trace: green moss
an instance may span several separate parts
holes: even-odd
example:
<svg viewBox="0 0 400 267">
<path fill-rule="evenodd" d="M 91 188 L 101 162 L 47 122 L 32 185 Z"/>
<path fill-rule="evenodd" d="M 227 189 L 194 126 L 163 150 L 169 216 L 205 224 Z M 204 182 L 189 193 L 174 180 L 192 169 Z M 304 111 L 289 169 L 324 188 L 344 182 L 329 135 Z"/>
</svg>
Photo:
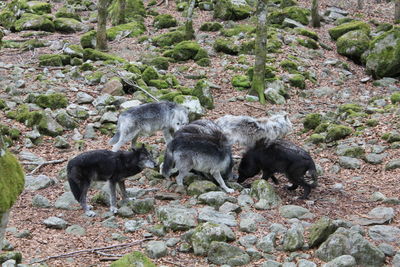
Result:
<svg viewBox="0 0 400 267">
<path fill-rule="evenodd" d="M 332 39 L 336 40 L 341 36 L 348 32 L 356 30 L 360 30 L 364 32 L 365 32 L 365 34 L 369 35 L 370 31 L 370 27 L 367 23 L 360 21 L 353 21 L 351 22 L 345 23 L 330 29 L 329 28 L 329 33 Z"/>
<path fill-rule="evenodd" d="M 357 146 L 353 147 L 351 147 L 345 150 L 343 156 L 351 157 L 356 158 L 363 158 L 365 154 L 365 152 L 364 148 Z"/>
<path fill-rule="evenodd" d="M 231 80 L 231 82 L 234 87 L 249 88 L 251 87 L 251 82 L 249 76 L 245 75 L 234 75 Z"/>
<path fill-rule="evenodd" d="M 135 21 L 125 24 L 123 24 L 109 28 L 106 32 L 107 38 L 107 40 L 111 41 L 114 40 L 124 37 L 136 37 L 142 34 L 146 31 L 146 28 L 143 22 L 140 22 Z M 127 35 L 128 31 L 130 33 Z"/>
<path fill-rule="evenodd" d="M 327 132 L 326 138 L 326 142 L 330 142 L 342 139 L 350 135 L 353 131 L 350 127 L 342 125 L 337 125 L 333 124 L 328 127 Z"/>
<path fill-rule="evenodd" d="M 148 84 L 150 80 L 157 80 L 159 77 L 159 75 L 157 71 L 152 67 L 147 67 L 143 73 L 142 75 L 142 79 Z"/>
<path fill-rule="evenodd" d="M 316 128 L 321 124 L 322 120 L 322 115 L 318 113 L 311 113 L 306 115 L 303 121 L 303 125 L 305 130 L 312 130 Z"/>
<path fill-rule="evenodd" d="M 2 253 L 0 255 L 0 264 L 1 264 L 9 260 L 15 260 L 18 265 L 22 262 L 22 256 L 21 252 L 13 251 L 12 252 L 8 252 Z"/>
<path fill-rule="evenodd" d="M 131 253 L 124 256 L 110 265 L 110 267 L 135 267 L 139 266 L 146 267 L 157 267 L 157 265 L 155 264 L 147 257 L 142 253 L 138 251 L 135 251 Z"/>
<path fill-rule="evenodd" d="M 21 136 L 21 132 L 17 129 L 15 128 L 11 128 L 5 125 L 1 124 L 0 125 L 0 133 L 4 138 L 4 136 L 8 136 L 11 140 L 17 140 Z"/>
<path fill-rule="evenodd" d="M 102 76 L 103 78 L 104 73 L 99 71 L 95 71 L 97 72 L 94 72 L 90 74 L 85 76 L 85 78 L 86 82 L 87 82 L 91 85 L 99 84 L 101 81 Z"/>
<path fill-rule="evenodd" d="M 13 156 L 10 152 L 6 151 L 0 155 L 0 170 L 1 168 L 0 177 L 0 213 L 3 213 L 10 209 L 24 189 L 25 177 L 22 166 L 19 163 L 15 156 Z"/>
<path fill-rule="evenodd" d="M 368 49 L 370 40 L 369 36 L 363 31 L 358 30 L 354 30 L 346 33 L 339 37 L 337 41 L 337 49 L 338 53 L 351 59 L 357 62 L 361 62 L 361 57 L 364 52 Z"/>
<path fill-rule="evenodd" d="M 43 108 L 49 108 L 54 109 L 63 108 L 67 107 L 68 103 L 68 99 L 67 98 L 64 94 L 60 93 L 54 93 L 50 94 L 44 94 L 37 96 L 34 103 Z"/>
<path fill-rule="evenodd" d="M 303 36 L 309 37 L 310 38 L 316 41 L 318 41 L 318 36 L 316 32 L 303 28 L 297 27 L 299 28 L 295 28 L 295 31 L 299 34 Z"/>
<path fill-rule="evenodd" d="M 56 55 L 50 54 L 44 54 L 39 56 L 39 65 L 42 66 L 61 66 L 70 64 L 70 56 L 66 55 L 54 54 Z"/>
<path fill-rule="evenodd" d="M 221 34 L 226 37 L 230 37 L 238 35 L 241 33 L 245 33 L 246 34 L 251 33 L 255 33 L 256 27 L 252 25 L 246 24 L 238 24 L 233 27 L 234 28 L 225 29 L 221 30 Z"/>
<path fill-rule="evenodd" d="M 153 86 L 159 89 L 164 89 L 169 88 L 169 84 L 166 81 L 158 79 L 151 79 L 153 80 L 149 80 L 148 84 L 149 86 Z"/>
<path fill-rule="evenodd" d="M 400 134 L 396 132 L 389 132 L 391 133 L 386 133 L 382 135 L 382 139 L 386 140 L 389 143 L 399 142 L 400 140 Z"/>
<path fill-rule="evenodd" d="M 316 133 L 313 134 L 309 137 L 308 142 L 310 142 L 314 144 L 317 144 L 325 142 L 325 137 L 323 135 Z"/>
<path fill-rule="evenodd" d="M 91 30 L 81 35 L 80 42 L 82 48 L 95 48 L 96 44 L 96 32 L 95 30 Z"/>
<path fill-rule="evenodd" d="M 37 39 L 33 39 L 26 41 L 21 45 L 21 49 L 25 51 L 29 50 L 33 50 L 35 48 L 45 47 L 46 46 L 45 42 Z"/>
<path fill-rule="evenodd" d="M 78 21 L 81 21 L 80 15 L 72 11 L 70 11 L 65 7 L 61 7 L 63 8 L 58 9 L 56 13 L 55 12 L 55 17 L 58 18 L 72 18 Z"/>
<path fill-rule="evenodd" d="M 7 29 L 12 29 L 16 20 L 16 17 L 12 11 L 6 10 L 4 10 L 0 12 L 0 26 L 2 26 Z"/>
<path fill-rule="evenodd" d="M 185 61 L 190 59 L 194 59 L 200 49 L 200 45 L 196 42 L 192 41 L 185 41 L 178 43 L 173 49 L 171 55 L 171 57 L 178 61 Z"/>
<path fill-rule="evenodd" d="M 396 92 L 392 94 L 390 98 L 390 99 L 392 103 L 393 104 L 400 103 L 400 92 Z"/>
<path fill-rule="evenodd" d="M 213 47 L 214 48 L 216 52 L 222 52 L 226 54 L 232 55 L 236 55 L 239 53 L 240 49 L 240 48 L 238 45 L 234 44 L 234 41 L 230 39 L 226 38 L 219 38 L 215 40 Z"/>
<path fill-rule="evenodd" d="M 156 68 L 160 70 L 167 70 L 169 66 L 169 63 L 170 59 L 166 57 L 156 57 L 154 58 L 153 58 L 149 61 L 149 65 L 154 66 Z"/>
<path fill-rule="evenodd" d="M 37 1 L 29 1 L 27 3 L 29 7 L 33 14 L 34 13 L 40 15 L 44 14 L 51 13 L 51 4 L 45 2 Z"/>
<path fill-rule="evenodd" d="M 143 0 L 128 0 L 126 1 L 125 12 L 125 22 L 141 21 L 146 14 L 146 10 L 144 6 Z M 120 10 L 119 1 L 112 1 L 112 2 L 109 8 L 109 12 L 110 12 L 109 16 L 111 19 L 113 25 L 116 25 L 118 21 L 117 22 L 119 13 L 120 15 Z"/>
<path fill-rule="evenodd" d="M 299 74 L 294 74 L 289 77 L 289 83 L 290 85 L 301 89 L 305 89 L 306 88 L 305 77 L 303 75 Z"/>
<path fill-rule="evenodd" d="M 285 70 L 291 72 L 297 72 L 298 68 L 299 67 L 297 63 L 291 60 L 286 59 L 282 61 L 281 60 L 280 66 Z"/>
<path fill-rule="evenodd" d="M 185 33 L 181 31 L 174 31 L 166 33 L 165 33 L 158 36 L 154 37 L 152 41 L 154 45 L 161 47 L 170 46 L 181 42 L 185 40 Z"/>
<path fill-rule="evenodd" d="M 338 110 L 339 114 L 346 113 L 350 115 L 350 114 L 357 113 L 361 112 L 363 109 L 363 107 L 358 104 L 354 104 L 350 103 L 348 104 L 344 104 L 340 106 L 339 106 Z"/>
<path fill-rule="evenodd" d="M 39 15 L 27 13 L 24 13 L 21 17 L 21 18 L 16 21 L 15 20 L 14 26 L 16 31 L 31 30 L 39 30 L 43 31 L 54 32 L 55 28 L 53 22 L 45 16 L 43 15 Z"/>
<path fill-rule="evenodd" d="M 380 122 L 376 119 L 369 119 L 366 121 L 366 125 L 370 127 L 374 127 L 378 125 L 379 123 Z"/>
<path fill-rule="evenodd" d="M 177 21 L 172 15 L 168 14 L 162 14 L 155 17 L 153 23 L 154 27 L 158 29 L 168 28 L 177 26 Z"/>
<path fill-rule="evenodd" d="M 274 24 L 282 25 L 283 22 L 285 18 L 289 18 L 301 23 L 305 25 L 307 25 L 309 21 L 308 17 L 310 16 L 310 10 L 296 6 L 290 6 L 292 7 L 288 7 L 281 10 L 276 10 L 269 13 L 268 18 L 271 23 Z"/>
<path fill-rule="evenodd" d="M 208 58 L 203 58 L 196 61 L 196 62 L 199 66 L 203 67 L 207 67 L 211 65 L 211 60 Z"/>
<path fill-rule="evenodd" d="M 376 28 L 376 31 L 379 32 L 383 31 L 385 32 L 389 31 L 393 29 L 393 25 L 389 23 L 383 23 L 379 24 Z"/>
<path fill-rule="evenodd" d="M 91 71 L 95 69 L 95 66 L 94 68 L 93 64 L 86 62 L 82 64 L 79 69 L 82 71 Z"/>
<path fill-rule="evenodd" d="M 244 19 L 248 17 L 252 14 L 253 10 L 253 8 L 248 5 L 240 5 L 236 4 L 235 5 L 233 1 L 225 0 L 220 0 L 216 2 L 215 1 L 214 10 L 214 15 L 213 13 L 214 18 L 218 18 L 224 20 L 239 20 Z"/>
<path fill-rule="evenodd" d="M 196 83 L 195 87 L 192 92 L 193 96 L 196 96 L 199 100 L 201 105 L 208 109 L 213 109 L 214 107 L 214 100 L 210 90 L 210 87 L 208 81 L 204 79 L 202 79 Z"/>
<path fill-rule="evenodd" d="M 2 110 L 6 108 L 7 107 L 6 102 L 2 99 L 0 99 L 0 110 Z"/>
<path fill-rule="evenodd" d="M 182 94 L 182 93 L 178 91 L 174 91 L 172 92 L 171 92 L 164 94 L 158 98 L 161 100 L 172 101 L 173 101 L 175 97 Z"/>
<path fill-rule="evenodd" d="M 218 22 L 206 22 L 204 23 L 200 26 L 200 30 L 203 31 L 208 31 L 215 32 L 220 30 L 223 26 Z"/>
<path fill-rule="evenodd" d="M 89 59 L 94 61 L 101 60 L 107 60 L 119 62 L 123 63 L 127 61 L 126 60 L 122 58 L 106 53 L 96 50 L 90 48 L 86 48 L 84 49 L 83 58 L 85 60 L 89 60 Z"/>
<path fill-rule="evenodd" d="M 60 18 L 56 18 L 54 21 L 55 30 L 62 33 L 73 33 L 82 31 L 84 28 L 83 24 L 77 20 L 73 18 L 66 18 L 62 17 Z"/>
<path fill-rule="evenodd" d="M 296 39 L 299 44 L 307 48 L 312 49 L 318 49 L 319 47 L 318 43 L 314 40 L 310 38 L 304 38 L 306 39 L 299 38 L 297 39 Z"/>
<path fill-rule="evenodd" d="M 9 118 L 14 119 L 30 127 L 35 126 L 33 125 L 38 125 L 40 122 L 44 117 L 44 113 L 41 111 L 34 111 L 30 112 L 28 106 L 24 104 L 17 107 L 17 108 L 18 109 L 7 112 L 6 115 Z"/>
</svg>

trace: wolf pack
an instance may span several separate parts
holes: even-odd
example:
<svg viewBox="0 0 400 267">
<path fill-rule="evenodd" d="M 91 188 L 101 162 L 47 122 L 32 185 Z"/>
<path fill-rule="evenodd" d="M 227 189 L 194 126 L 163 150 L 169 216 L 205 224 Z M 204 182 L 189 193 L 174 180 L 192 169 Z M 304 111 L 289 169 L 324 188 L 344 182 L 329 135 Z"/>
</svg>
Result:
<svg viewBox="0 0 400 267">
<path fill-rule="evenodd" d="M 156 168 L 157 165 L 150 151 L 143 144 L 136 148 L 136 141 L 139 136 L 151 134 L 162 130 L 166 144 L 163 163 L 159 165 L 161 174 L 166 178 L 176 174 L 176 183 L 179 188 L 184 188 L 184 179 L 192 172 L 216 181 L 223 190 L 228 193 L 233 193 L 234 189 L 228 187 L 225 181 L 235 181 L 242 184 L 248 179 L 262 172 L 262 178 L 266 180 L 270 178 L 277 185 L 279 180 L 273 174 L 278 173 L 284 173 L 292 185 L 286 188 L 292 191 L 301 186 L 304 192 L 300 198 L 305 200 L 309 196 L 311 189 L 317 186 L 317 172 L 314 162 L 309 153 L 300 147 L 283 138 L 292 131 L 292 123 L 287 115 L 276 115 L 268 117 L 256 118 L 248 116 L 240 116 L 226 115 L 215 120 L 202 119 L 189 122 L 189 112 L 187 108 L 174 102 L 163 101 L 143 104 L 129 109 L 121 113 L 118 120 L 116 133 L 108 143 L 113 146 L 111 150 L 93 150 L 80 154 L 69 161 L 67 167 L 67 174 L 70 187 L 75 198 L 80 204 L 87 216 L 97 215 L 87 203 L 87 194 L 92 181 L 108 181 L 110 192 L 110 210 L 114 213 L 118 211 L 117 204 L 116 187 L 119 187 L 122 200 L 128 200 L 124 180 L 129 177 L 138 174 L 145 168 Z M 235 163 L 232 154 L 232 147 L 235 143 L 245 151 L 241 157 L 237 174 L 233 171 Z M 131 140 L 131 151 L 123 151 L 119 150 Z"/>
</svg>

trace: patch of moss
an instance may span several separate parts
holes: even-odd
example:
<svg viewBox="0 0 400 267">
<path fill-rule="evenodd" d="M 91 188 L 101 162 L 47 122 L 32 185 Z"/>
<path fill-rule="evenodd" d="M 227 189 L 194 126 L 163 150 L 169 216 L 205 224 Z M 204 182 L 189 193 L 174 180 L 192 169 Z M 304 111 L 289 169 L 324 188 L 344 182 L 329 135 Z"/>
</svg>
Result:
<svg viewBox="0 0 400 267">
<path fill-rule="evenodd" d="M 172 15 L 168 14 L 162 14 L 155 17 L 153 23 L 154 27 L 158 29 L 168 28 L 177 26 L 177 21 Z"/>
<path fill-rule="evenodd" d="M 84 63 L 80 66 L 80 70 L 83 71 L 91 71 L 95 69 L 95 66 L 94 68 L 93 64 L 86 62 Z"/>
<path fill-rule="evenodd" d="M 336 40 L 341 36 L 346 33 L 351 31 L 358 30 L 364 31 L 368 36 L 370 32 L 370 27 L 367 23 L 360 21 L 353 21 L 351 22 L 345 23 L 330 29 L 328 31 L 330 35 L 333 40 Z"/>
<path fill-rule="evenodd" d="M 53 32 L 55 31 L 55 27 L 53 22 L 44 15 L 39 15 L 27 13 L 24 13 L 21 17 L 21 18 L 14 22 L 15 31 L 34 30 Z"/>
<path fill-rule="evenodd" d="M 54 109 L 63 108 L 67 107 L 68 103 L 68 99 L 67 98 L 64 94 L 60 93 L 53 93 L 51 94 L 44 94 L 40 95 L 35 98 L 35 104 L 43 108 L 49 108 Z"/>
<path fill-rule="evenodd" d="M 310 38 L 304 38 L 306 39 L 299 38 L 297 39 L 296 39 L 299 44 L 307 48 L 312 49 L 318 49 L 319 47 L 318 43 L 314 40 Z"/>
<path fill-rule="evenodd" d="M 289 83 L 290 85 L 301 89 L 305 89 L 306 88 L 305 77 L 303 75 L 299 74 L 294 74 L 289 77 Z"/>
<path fill-rule="evenodd" d="M 110 266 L 111 267 L 134 267 L 138 266 L 147 267 L 157 267 L 157 265 L 155 264 L 147 257 L 142 253 L 138 251 L 135 251 L 131 253 L 123 256 L 123 257 L 118 260 L 113 262 Z"/>
<path fill-rule="evenodd" d="M 378 125 L 379 123 L 380 122 L 376 119 L 369 119 L 366 121 L 366 125 L 370 127 L 374 127 Z"/>
<path fill-rule="evenodd" d="M 241 4 L 234 4 L 236 3 L 228 0 L 220 0 L 216 2 L 215 3 L 214 8 L 214 12 L 213 16 L 214 18 L 218 18 L 224 20 L 240 20 L 244 19 L 248 17 L 252 14 L 253 10 L 254 9 L 250 6 L 246 4 L 245 5 Z"/>
<path fill-rule="evenodd" d="M 282 25 L 283 22 L 285 18 L 289 18 L 301 23 L 301 24 L 306 25 L 309 23 L 310 10 L 296 6 L 290 6 L 292 7 L 287 7 L 283 9 L 273 11 L 268 14 L 268 18 L 271 23 L 274 24 Z"/>
<path fill-rule="evenodd" d="M 2 110 L 6 108 L 7 107 L 6 102 L 2 99 L 0 99 L 0 110 Z"/>
<path fill-rule="evenodd" d="M 349 104 L 344 104 L 340 106 L 339 105 L 338 112 L 340 114 L 345 113 L 349 115 L 356 113 L 358 113 L 362 111 L 363 109 L 363 107 L 358 104 L 348 103 Z"/>
<path fill-rule="evenodd" d="M 325 142 L 325 137 L 323 135 L 316 133 L 313 134 L 309 137 L 308 142 L 310 142 L 314 144 L 317 144 Z"/>
<path fill-rule="evenodd" d="M 211 65 L 211 60 L 208 58 L 203 58 L 196 61 L 196 62 L 199 66 L 203 67 L 207 67 Z"/>
<path fill-rule="evenodd" d="M 164 89 L 169 88 L 169 84 L 164 80 L 156 79 L 152 79 L 154 80 L 149 80 L 148 84 L 149 86 L 153 86 L 159 89 Z"/>
<path fill-rule="evenodd" d="M 136 37 L 144 33 L 146 30 L 144 23 L 136 21 L 132 22 L 115 26 L 110 28 L 106 30 L 107 40 L 113 41 L 114 40 L 124 37 Z M 128 35 L 126 34 L 129 33 Z"/>
<path fill-rule="evenodd" d="M 346 33 L 339 37 L 337 41 L 337 49 L 338 53 L 349 58 L 353 60 L 357 63 L 361 63 L 361 58 L 363 54 L 369 47 L 370 39 L 368 35 L 363 31 L 358 30 L 354 30 Z"/>
<path fill-rule="evenodd" d="M 80 42 L 82 48 L 95 48 L 96 44 L 96 32 L 95 30 L 91 30 L 81 35 Z"/>
<path fill-rule="evenodd" d="M 0 155 L 0 170 L 1 168 L 0 177 L 0 213 L 3 213 L 9 210 L 15 202 L 23 190 L 24 189 L 25 177 L 22 166 L 19 163 L 16 157 L 6 150 L 4 154 L 2 152 Z"/>
<path fill-rule="evenodd" d="M 230 37 L 238 35 L 241 33 L 249 34 L 251 33 L 255 33 L 256 27 L 252 25 L 246 24 L 238 24 L 234 26 L 234 27 L 226 29 L 221 30 L 221 34 L 226 37 Z"/>
<path fill-rule="evenodd" d="M 232 85 L 235 87 L 246 88 L 250 88 L 251 86 L 251 82 L 249 76 L 245 75 L 234 75 L 231 80 Z"/>
<path fill-rule="evenodd" d="M 317 128 L 321 123 L 323 118 L 321 114 L 317 113 L 311 113 L 306 115 L 303 121 L 303 125 L 305 130 L 312 130 Z"/>
<path fill-rule="evenodd" d="M 152 43 L 155 45 L 160 47 L 171 46 L 171 45 L 179 43 L 185 40 L 185 33 L 182 31 L 173 31 L 171 32 L 165 33 L 160 35 L 153 38 Z"/>
<path fill-rule="evenodd" d="M 303 36 L 309 37 L 310 38 L 316 41 L 318 41 L 318 36 L 316 32 L 303 28 L 297 27 L 299 28 L 295 28 L 295 31 L 299 34 Z"/>
<path fill-rule="evenodd" d="M 379 24 L 376 28 L 376 31 L 379 32 L 384 31 L 382 32 L 386 32 L 389 31 L 393 29 L 393 25 L 389 23 L 383 23 Z"/>
<path fill-rule="evenodd" d="M 400 92 L 396 92 L 392 94 L 390 98 L 390 99 L 392 103 L 393 104 L 400 103 Z"/>
<path fill-rule="evenodd" d="M 128 22 L 138 21 L 142 21 L 144 16 L 146 15 L 146 10 L 144 4 L 142 0 L 127 0 L 125 6 L 125 21 Z M 113 25 L 116 25 L 118 23 L 118 19 L 120 12 L 120 1 L 112 1 L 112 2 L 109 8 L 109 16 L 111 19 Z"/>
<path fill-rule="evenodd" d="M 106 53 L 93 49 L 89 48 L 85 48 L 84 50 L 83 57 L 84 60 L 92 60 L 94 61 L 101 60 L 105 61 L 106 60 L 114 61 L 123 63 L 127 61 L 126 60 L 117 56 L 116 56 Z"/>
<path fill-rule="evenodd" d="M 196 42 L 192 41 L 185 41 L 178 43 L 173 49 L 171 53 L 171 57 L 176 60 L 179 61 L 185 61 L 190 59 L 194 59 L 200 49 L 200 45 Z"/>
<path fill-rule="evenodd" d="M 289 72 L 296 72 L 298 71 L 298 67 L 299 67 L 297 63 L 291 60 L 286 59 L 282 61 L 281 60 L 280 66 L 285 70 Z"/>
<path fill-rule="evenodd" d="M 226 54 L 232 55 L 236 55 L 239 53 L 240 49 L 240 48 L 238 45 L 234 44 L 233 40 L 226 38 L 219 38 L 215 40 L 213 47 L 216 52 L 222 52 Z"/>
<path fill-rule="evenodd" d="M 339 140 L 344 138 L 350 135 L 353 131 L 350 127 L 342 125 L 331 124 L 327 129 L 326 142 L 330 142 Z"/>
<path fill-rule="evenodd" d="M 150 80 L 157 80 L 159 77 L 159 75 L 157 71 L 152 67 L 147 67 L 143 73 L 142 75 L 142 79 L 148 84 Z"/>
<path fill-rule="evenodd" d="M 72 18 L 78 21 L 81 21 L 80 15 L 72 11 L 70 11 L 65 7 L 61 7 L 63 8 L 58 9 L 56 13 L 55 12 L 55 17 L 58 18 Z"/>
<path fill-rule="evenodd" d="M 54 54 L 44 54 L 39 56 L 39 66 L 63 66 L 63 60 L 66 61 L 66 56 L 69 57 L 66 55 L 62 55 L 58 54 L 52 55 Z M 69 63 L 70 62 L 66 63 L 69 64 Z"/>
<path fill-rule="evenodd" d="M 38 1 L 29 1 L 27 3 L 29 7 L 33 14 L 34 13 L 39 15 L 51 13 L 51 4 L 49 3 Z"/>
<path fill-rule="evenodd" d="M 218 31 L 223 27 L 221 23 L 217 22 L 207 22 L 203 23 L 200 27 L 200 30 L 203 31 L 207 31 L 214 32 Z"/>
<path fill-rule="evenodd" d="M 45 42 L 37 39 L 33 39 L 26 41 L 21 45 L 21 49 L 25 51 L 29 50 L 33 50 L 35 48 L 45 47 L 46 46 Z"/>
<path fill-rule="evenodd" d="M 400 134 L 397 132 L 388 132 L 390 133 L 386 133 L 382 135 L 382 139 L 386 140 L 389 143 L 399 142 L 400 140 Z"/>
<path fill-rule="evenodd" d="M 166 57 L 156 57 L 154 58 L 153 58 L 149 61 L 149 65 L 154 66 L 156 68 L 160 70 L 167 70 L 169 66 L 169 63 L 170 59 Z"/>
</svg>

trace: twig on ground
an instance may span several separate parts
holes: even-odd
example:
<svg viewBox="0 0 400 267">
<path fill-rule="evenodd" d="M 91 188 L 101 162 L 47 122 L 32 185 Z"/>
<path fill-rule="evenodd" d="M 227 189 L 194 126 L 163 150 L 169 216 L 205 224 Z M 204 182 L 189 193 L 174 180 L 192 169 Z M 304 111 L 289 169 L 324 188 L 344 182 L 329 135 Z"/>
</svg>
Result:
<svg viewBox="0 0 400 267">
<path fill-rule="evenodd" d="M 120 255 L 105 253 L 100 251 L 96 251 L 93 253 L 95 253 L 102 256 L 110 257 L 114 257 L 116 258 L 121 257 L 124 255 Z"/>
<path fill-rule="evenodd" d="M 65 159 L 60 159 L 62 160 L 43 161 L 32 162 L 30 161 L 21 162 L 21 164 L 30 165 L 38 165 L 35 169 L 30 172 L 30 174 L 32 174 L 36 172 L 38 170 L 43 166 L 45 165 L 61 163 L 67 160 Z"/>
<path fill-rule="evenodd" d="M 250 105 L 252 104 L 244 103 L 244 105 L 251 107 L 256 109 L 261 110 L 265 112 L 267 111 L 267 110 L 260 108 L 256 106 Z"/>
<path fill-rule="evenodd" d="M 172 264 L 176 266 L 180 266 L 182 267 L 186 266 L 181 264 L 165 259 L 161 259 L 164 261 L 168 263 Z"/>
<path fill-rule="evenodd" d="M 154 239 L 152 238 L 144 238 L 146 239 L 136 240 L 138 241 L 128 243 L 113 245 L 105 247 L 101 247 L 89 249 L 79 250 L 61 254 L 53 256 L 49 256 L 41 260 L 36 261 L 33 263 L 39 263 L 47 261 L 51 259 L 61 258 L 70 257 L 85 253 L 96 253 L 102 250 L 107 250 L 117 248 L 117 247 L 121 249 L 125 247 L 136 245 L 145 241 L 152 240 Z"/>
<path fill-rule="evenodd" d="M 154 100 L 158 102 L 161 100 L 158 99 L 143 88 L 126 79 L 119 73 L 118 74 L 123 81 L 128 84 L 142 91 L 149 96 Z"/>
<path fill-rule="evenodd" d="M 105 258 L 100 258 L 99 260 L 103 262 L 106 261 L 115 261 L 121 259 L 118 257 L 109 257 Z"/>
</svg>

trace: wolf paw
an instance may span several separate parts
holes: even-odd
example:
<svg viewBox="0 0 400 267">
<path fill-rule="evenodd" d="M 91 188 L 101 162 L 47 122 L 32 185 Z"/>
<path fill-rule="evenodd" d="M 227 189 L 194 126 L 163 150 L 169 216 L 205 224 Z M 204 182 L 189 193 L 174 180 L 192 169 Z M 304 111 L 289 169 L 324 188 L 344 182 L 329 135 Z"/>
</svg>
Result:
<svg viewBox="0 0 400 267">
<path fill-rule="evenodd" d="M 224 190 L 228 193 L 232 193 L 235 191 L 233 190 L 235 189 L 227 188 Z"/>
<path fill-rule="evenodd" d="M 93 217 L 97 215 L 96 212 L 89 210 L 88 209 L 85 213 L 85 215 L 89 217 Z"/>
</svg>

